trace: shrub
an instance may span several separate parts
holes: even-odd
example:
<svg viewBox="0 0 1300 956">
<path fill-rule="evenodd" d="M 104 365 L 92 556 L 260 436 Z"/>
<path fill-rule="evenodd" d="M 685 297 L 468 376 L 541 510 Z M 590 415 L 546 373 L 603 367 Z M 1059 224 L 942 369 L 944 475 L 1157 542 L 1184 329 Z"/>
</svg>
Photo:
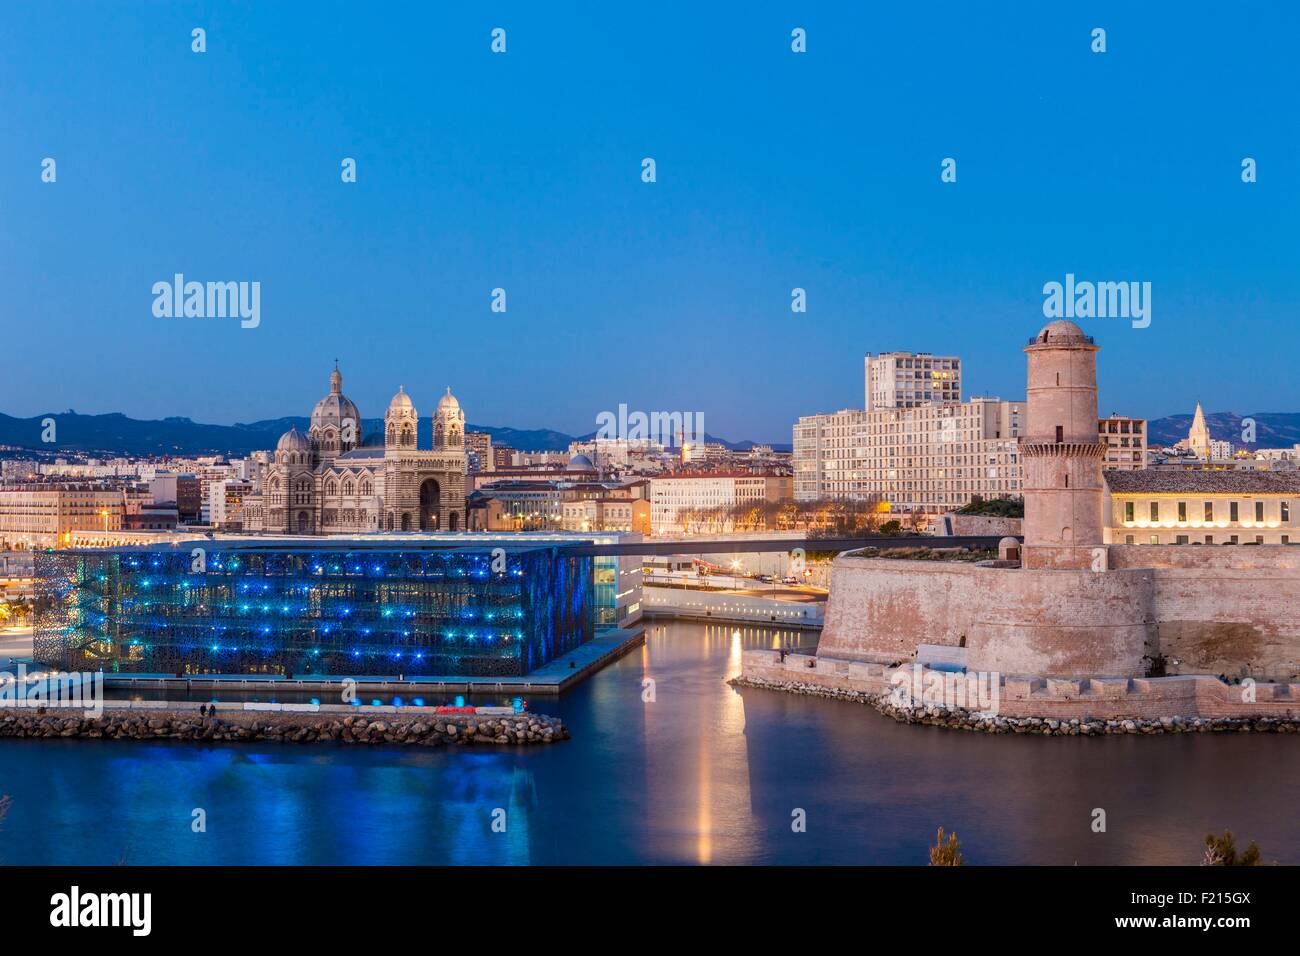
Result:
<svg viewBox="0 0 1300 956">
<path fill-rule="evenodd" d="M 964 865 L 964 859 L 962 855 L 959 840 L 955 833 L 948 834 L 946 840 L 944 828 L 940 827 L 937 832 L 937 844 L 929 849 L 929 866 L 959 866 Z"/>
</svg>

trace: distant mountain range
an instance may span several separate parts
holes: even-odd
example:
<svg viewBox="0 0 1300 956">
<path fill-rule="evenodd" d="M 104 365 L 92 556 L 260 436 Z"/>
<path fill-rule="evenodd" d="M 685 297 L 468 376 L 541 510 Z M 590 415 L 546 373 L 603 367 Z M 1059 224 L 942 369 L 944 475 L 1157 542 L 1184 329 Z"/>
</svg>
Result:
<svg viewBox="0 0 1300 956">
<path fill-rule="evenodd" d="M 56 454 L 77 453 L 136 456 L 221 454 L 238 457 L 256 450 L 273 450 L 280 436 L 292 426 L 306 432 L 310 419 L 293 416 L 232 425 L 203 424 L 181 416 L 155 420 L 137 420 L 121 414 L 84 415 L 72 411 L 22 418 L 0 414 L 0 444 Z M 1232 412 L 1206 413 L 1206 420 L 1213 437 L 1242 446 L 1243 417 L 1255 420 L 1256 440 L 1253 447 L 1289 447 L 1300 442 L 1300 413 L 1264 412 L 1243 416 Z M 572 441 L 589 440 L 594 434 L 575 436 L 549 429 L 518 429 L 502 426 L 467 425 L 468 430 L 489 433 L 495 443 L 526 451 L 564 451 Z M 1148 424 L 1148 442 L 1152 445 L 1170 445 L 1186 437 L 1194 416 L 1186 414 L 1153 419 Z M 381 441 L 382 419 L 363 419 L 362 434 L 373 442 Z M 742 452 L 756 444 L 751 441 L 732 442 L 709 434 L 705 439 Z M 45 418 L 54 418 L 57 441 L 47 444 L 41 441 Z M 431 445 L 431 419 L 421 419 L 421 447 Z M 790 443 L 772 443 L 775 450 L 790 451 Z"/>
<path fill-rule="evenodd" d="M 1214 439 L 1232 442 L 1237 447 L 1243 447 L 1243 418 L 1253 419 L 1255 423 L 1255 441 L 1248 447 L 1257 448 L 1269 448 L 1290 447 L 1300 442 L 1300 413 L 1262 412 L 1243 416 L 1232 412 L 1205 413 L 1206 423 Z M 1151 420 L 1148 424 L 1148 444 L 1168 446 L 1186 438 L 1192 423 L 1193 413 Z"/>
<path fill-rule="evenodd" d="M 170 417 L 158 420 L 137 420 L 121 414 L 84 415 L 72 411 L 22 418 L 0 414 L 0 444 L 45 452 L 53 455 L 74 452 L 90 454 L 136 456 L 219 454 L 238 457 L 256 450 L 273 450 L 280 436 L 294 426 L 305 433 L 310 422 L 308 417 L 286 417 L 225 426 L 199 423 L 188 418 Z M 466 430 L 491 434 L 494 443 L 525 451 L 565 451 L 572 441 L 589 439 L 595 435 L 574 436 L 548 429 L 522 429 L 468 424 Z M 362 421 L 362 436 L 376 443 L 382 443 L 383 419 L 377 418 Z M 717 442 L 737 451 L 748 450 L 755 442 L 731 442 L 706 434 L 706 441 Z M 420 446 L 431 447 L 431 418 L 420 420 Z M 55 419 L 56 442 L 42 443 L 45 418 Z M 789 444 L 772 446 L 788 452 Z"/>
</svg>

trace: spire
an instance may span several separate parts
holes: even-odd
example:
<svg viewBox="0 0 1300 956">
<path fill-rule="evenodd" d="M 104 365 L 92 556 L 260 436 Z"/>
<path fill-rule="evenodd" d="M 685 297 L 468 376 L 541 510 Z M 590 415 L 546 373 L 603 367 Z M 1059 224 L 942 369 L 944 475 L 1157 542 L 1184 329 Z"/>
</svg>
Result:
<svg viewBox="0 0 1300 956">
<path fill-rule="evenodd" d="M 1194 415 L 1194 419 L 1188 434 L 1187 445 L 1195 454 L 1208 460 L 1211 456 L 1211 437 L 1200 402 L 1198 400 Z"/>
<path fill-rule="evenodd" d="M 337 357 L 335 360 L 335 366 L 330 376 L 331 393 L 336 394 L 341 393 L 342 376 L 339 367 Z"/>
</svg>

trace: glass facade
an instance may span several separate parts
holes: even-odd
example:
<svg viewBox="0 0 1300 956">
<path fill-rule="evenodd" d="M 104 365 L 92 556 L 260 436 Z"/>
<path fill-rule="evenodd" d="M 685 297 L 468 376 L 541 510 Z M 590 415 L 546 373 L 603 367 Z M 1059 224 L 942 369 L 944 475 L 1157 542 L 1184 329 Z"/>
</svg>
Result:
<svg viewBox="0 0 1300 956">
<path fill-rule="evenodd" d="M 563 547 L 501 548 L 366 547 L 329 544 L 267 546 L 201 542 L 178 547 L 41 552 L 36 555 L 35 657 L 38 663 L 63 670 L 161 674 L 233 674 L 438 677 L 524 675 L 591 639 L 598 618 L 593 557 L 570 554 Z"/>
</svg>

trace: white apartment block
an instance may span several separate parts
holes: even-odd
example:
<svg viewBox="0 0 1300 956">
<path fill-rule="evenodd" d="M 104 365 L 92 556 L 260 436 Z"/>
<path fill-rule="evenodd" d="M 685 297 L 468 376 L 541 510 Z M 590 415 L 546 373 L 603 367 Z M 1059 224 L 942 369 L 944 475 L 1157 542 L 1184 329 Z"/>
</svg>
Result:
<svg viewBox="0 0 1300 956">
<path fill-rule="evenodd" d="M 220 480 L 211 482 L 206 485 L 202 517 L 205 523 L 224 528 L 242 528 L 243 516 L 242 504 L 244 496 L 253 493 L 254 487 L 252 481 Z"/>
<path fill-rule="evenodd" d="M 757 475 L 746 472 L 695 472 L 674 474 L 650 479 L 651 529 L 653 534 L 660 535 L 688 532 L 688 512 L 727 510 L 746 503 L 789 500 L 792 496 L 793 489 L 791 476 Z"/>
<path fill-rule="evenodd" d="M 1103 469 L 1111 470 L 1138 470 L 1146 467 L 1147 442 L 1146 438 L 1147 426 L 1146 420 L 1112 414 L 1109 418 L 1099 419 L 1099 437 L 1105 448 Z"/>
<path fill-rule="evenodd" d="M 1210 444 L 1211 453 L 1210 458 L 1213 461 L 1228 461 L 1233 459 L 1234 455 L 1234 450 L 1232 442 L 1228 441 L 1211 439 Z"/>
<path fill-rule="evenodd" d="M 801 502 L 829 498 L 885 501 L 895 511 L 937 514 L 964 506 L 975 495 L 990 498 L 1019 496 L 1022 488 L 1017 439 L 1024 425 L 1025 404 L 981 397 L 970 402 L 863 411 L 850 410 L 799 418 L 793 430 L 794 499 Z"/>
<path fill-rule="evenodd" d="M 876 355 L 869 353 L 864 358 L 864 408 L 868 411 L 884 409 L 917 407 L 929 403 L 956 403 L 961 401 L 961 360 L 954 356 L 935 356 L 929 353 L 887 352 Z"/>
</svg>

